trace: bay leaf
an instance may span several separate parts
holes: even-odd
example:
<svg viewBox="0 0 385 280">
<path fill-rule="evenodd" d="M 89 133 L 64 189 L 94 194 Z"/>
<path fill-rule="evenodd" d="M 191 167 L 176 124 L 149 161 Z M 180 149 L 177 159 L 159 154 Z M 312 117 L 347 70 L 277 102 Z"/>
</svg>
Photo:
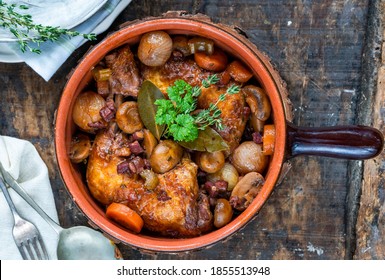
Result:
<svg viewBox="0 0 385 280">
<path fill-rule="evenodd" d="M 200 151 L 204 151 L 211 152 L 228 150 L 230 148 L 229 147 L 222 137 L 213 129 L 211 127 L 207 127 L 206 129 L 202 131 L 202 130 L 199 131 L 198 138 L 193 141 L 187 142 L 178 142 L 181 146 L 191 150 Z"/>
<path fill-rule="evenodd" d="M 145 80 L 142 85 L 139 91 L 137 100 L 138 104 L 138 109 L 140 117 L 142 121 L 146 128 L 150 130 L 153 135 L 154 135 L 159 141 L 165 128 L 165 125 L 160 125 L 156 124 L 155 119 L 157 107 L 154 103 L 157 99 L 165 99 L 161 91 L 149 80 Z"/>
</svg>

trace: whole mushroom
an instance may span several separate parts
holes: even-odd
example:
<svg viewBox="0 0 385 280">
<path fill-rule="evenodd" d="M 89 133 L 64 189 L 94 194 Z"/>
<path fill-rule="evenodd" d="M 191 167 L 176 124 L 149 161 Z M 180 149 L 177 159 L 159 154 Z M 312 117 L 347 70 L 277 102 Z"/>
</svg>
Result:
<svg viewBox="0 0 385 280">
<path fill-rule="evenodd" d="M 143 128 L 143 124 L 140 118 L 138 108 L 137 102 L 133 101 L 129 101 L 122 103 L 118 108 L 118 109 L 116 113 L 116 120 L 117 124 L 122 131 L 126 133 L 131 134 Z"/>
<path fill-rule="evenodd" d="M 225 163 L 225 157 L 223 152 L 221 151 L 218 151 L 214 152 L 199 152 L 196 157 L 196 162 L 199 167 L 199 168 L 208 173 L 213 173 L 217 172 L 222 169 Z"/>
<path fill-rule="evenodd" d="M 175 142 L 171 140 L 164 140 L 159 143 L 154 149 L 151 154 L 150 159 L 150 163 L 153 170 L 157 173 L 164 173 L 172 169 L 178 164 L 181 159 L 183 154 L 183 150 L 181 146 Z"/>
</svg>

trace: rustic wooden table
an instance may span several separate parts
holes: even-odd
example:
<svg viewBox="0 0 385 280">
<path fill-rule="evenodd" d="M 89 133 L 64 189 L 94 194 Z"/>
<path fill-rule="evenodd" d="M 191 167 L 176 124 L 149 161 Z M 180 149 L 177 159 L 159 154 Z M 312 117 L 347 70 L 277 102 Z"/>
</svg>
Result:
<svg viewBox="0 0 385 280">
<path fill-rule="evenodd" d="M 169 10 L 185 10 L 191 13 L 203 13 L 211 17 L 213 21 L 241 27 L 250 39 L 263 51 L 267 53 L 287 84 L 293 106 L 294 124 L 304 126 L 326 126 L 344 124 L 359 124 L 372 125 L 385 133 L 385 59 L 383 46 L 385 15 L 385 4 L 383 0 L 327 0 L 323 1 L 249 0 L 204 1 L 182 0 L 133 0 L 112 25 L 109 31 L 116 30 L 121 23 L 139 18 L 159 15 Z M 292 168 L 281 185 L 277 186 L 271 197 L 254 220 L 225 243 L 218 244 L 208 249 L 175 255 L 167 254 L 147 254 L 122 244 L 118 245 L 126 259 L 385 259 L 385 152 L 378 157 L 364 162 L 314 157 L 299 157 L 292 160 Z M 43 80 L 25 64 L 10 64 L 0 63 L 0 113 L 1 117 L 0 134 L 22 138 L 31 141 L 36 147 L 48 167 L 60 222 L 65 227 L 88 223 L 69 196 L 58 173 L 53 140 L 54 134 L 54 115 L 68 74 L 91 44 L 80 47 L 65 63 L 48 83 Z M 102 39 L 106 34 L 102 34 L 97 38 Z"/>
</svg>

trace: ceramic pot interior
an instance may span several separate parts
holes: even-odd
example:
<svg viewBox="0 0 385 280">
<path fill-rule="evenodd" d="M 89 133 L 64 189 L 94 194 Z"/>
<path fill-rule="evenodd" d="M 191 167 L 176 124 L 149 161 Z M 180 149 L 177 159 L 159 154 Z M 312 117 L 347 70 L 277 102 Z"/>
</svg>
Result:
<svg viewBox="0 0 385 280">
<path fill-rule="evenodd" d="M 284 108 L 280 92 L 280 80 L 277 80 L 277 74 L 266 57 L 257 50 L 254 45 L 238 34 L 210 23 L 178 18 L 179 19 L 156 19 L 132 24 L 110 35 L 85 55 L 73 72 L 66 85 L 57 112 L 55 138 L 56 152 L 58 163 L 63 180 L 68 191 L 73 199 L 92 224 L 114 239 L 144 250 L 173 252 L 191 250 L 211 245 L 229 236 L 241 228 L 254 217 L 271 193 L 280 173 L 284 158 L 286 138 L 286 124 Z M 261 191 L 248 208 L 226 226 L 198 237 L 182 239 L 175 239 L 139 234 L 134 234 L 106 218 L 104 209 L 93 199 L 88 190 L 81 173 L 75 165 L 71 163 L 68 154 L 71 137 L 76 128 L 72 120 L 72 108 L 77 95 L 85 88 L 91 79 L 91 69 L 107 54 L 114 49 L 125 44 L 134 44 L 138 42 L 142 34 L 156 30 L 164 30 L 171 34 L 179 34 L 200 35 L 214 40 L 215 44 L 233 56 L 243 61 L 253 72 L 258 81 L 268 94 L 273 108 L 273 121 L 276 127 L 276 140 L 274 154 L 271 158 L 269 168 L 265 177 L 266 182 Z"/>
</svg>

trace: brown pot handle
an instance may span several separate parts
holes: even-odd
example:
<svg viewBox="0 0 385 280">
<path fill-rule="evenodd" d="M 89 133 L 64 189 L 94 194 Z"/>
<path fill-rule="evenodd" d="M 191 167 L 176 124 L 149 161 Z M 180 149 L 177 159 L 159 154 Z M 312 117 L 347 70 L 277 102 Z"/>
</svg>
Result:
<svg viewBox="0 0 385 280">
<path fill-rule="evenodd" d="M 359 160 L 372 158 L 378 155 L 382 151 L 384 143 L 384 137 L 380 131 L 371 127 L 355 125 L 347 126 L 324 127 L 312 128 L 297 127 L 290 123 L 287 124 L 288 136 L 287 147 L 288 157 L 293 157 L 299 155 L 313 155 L 347 159 L 354 159 Z"/>
</svg>

